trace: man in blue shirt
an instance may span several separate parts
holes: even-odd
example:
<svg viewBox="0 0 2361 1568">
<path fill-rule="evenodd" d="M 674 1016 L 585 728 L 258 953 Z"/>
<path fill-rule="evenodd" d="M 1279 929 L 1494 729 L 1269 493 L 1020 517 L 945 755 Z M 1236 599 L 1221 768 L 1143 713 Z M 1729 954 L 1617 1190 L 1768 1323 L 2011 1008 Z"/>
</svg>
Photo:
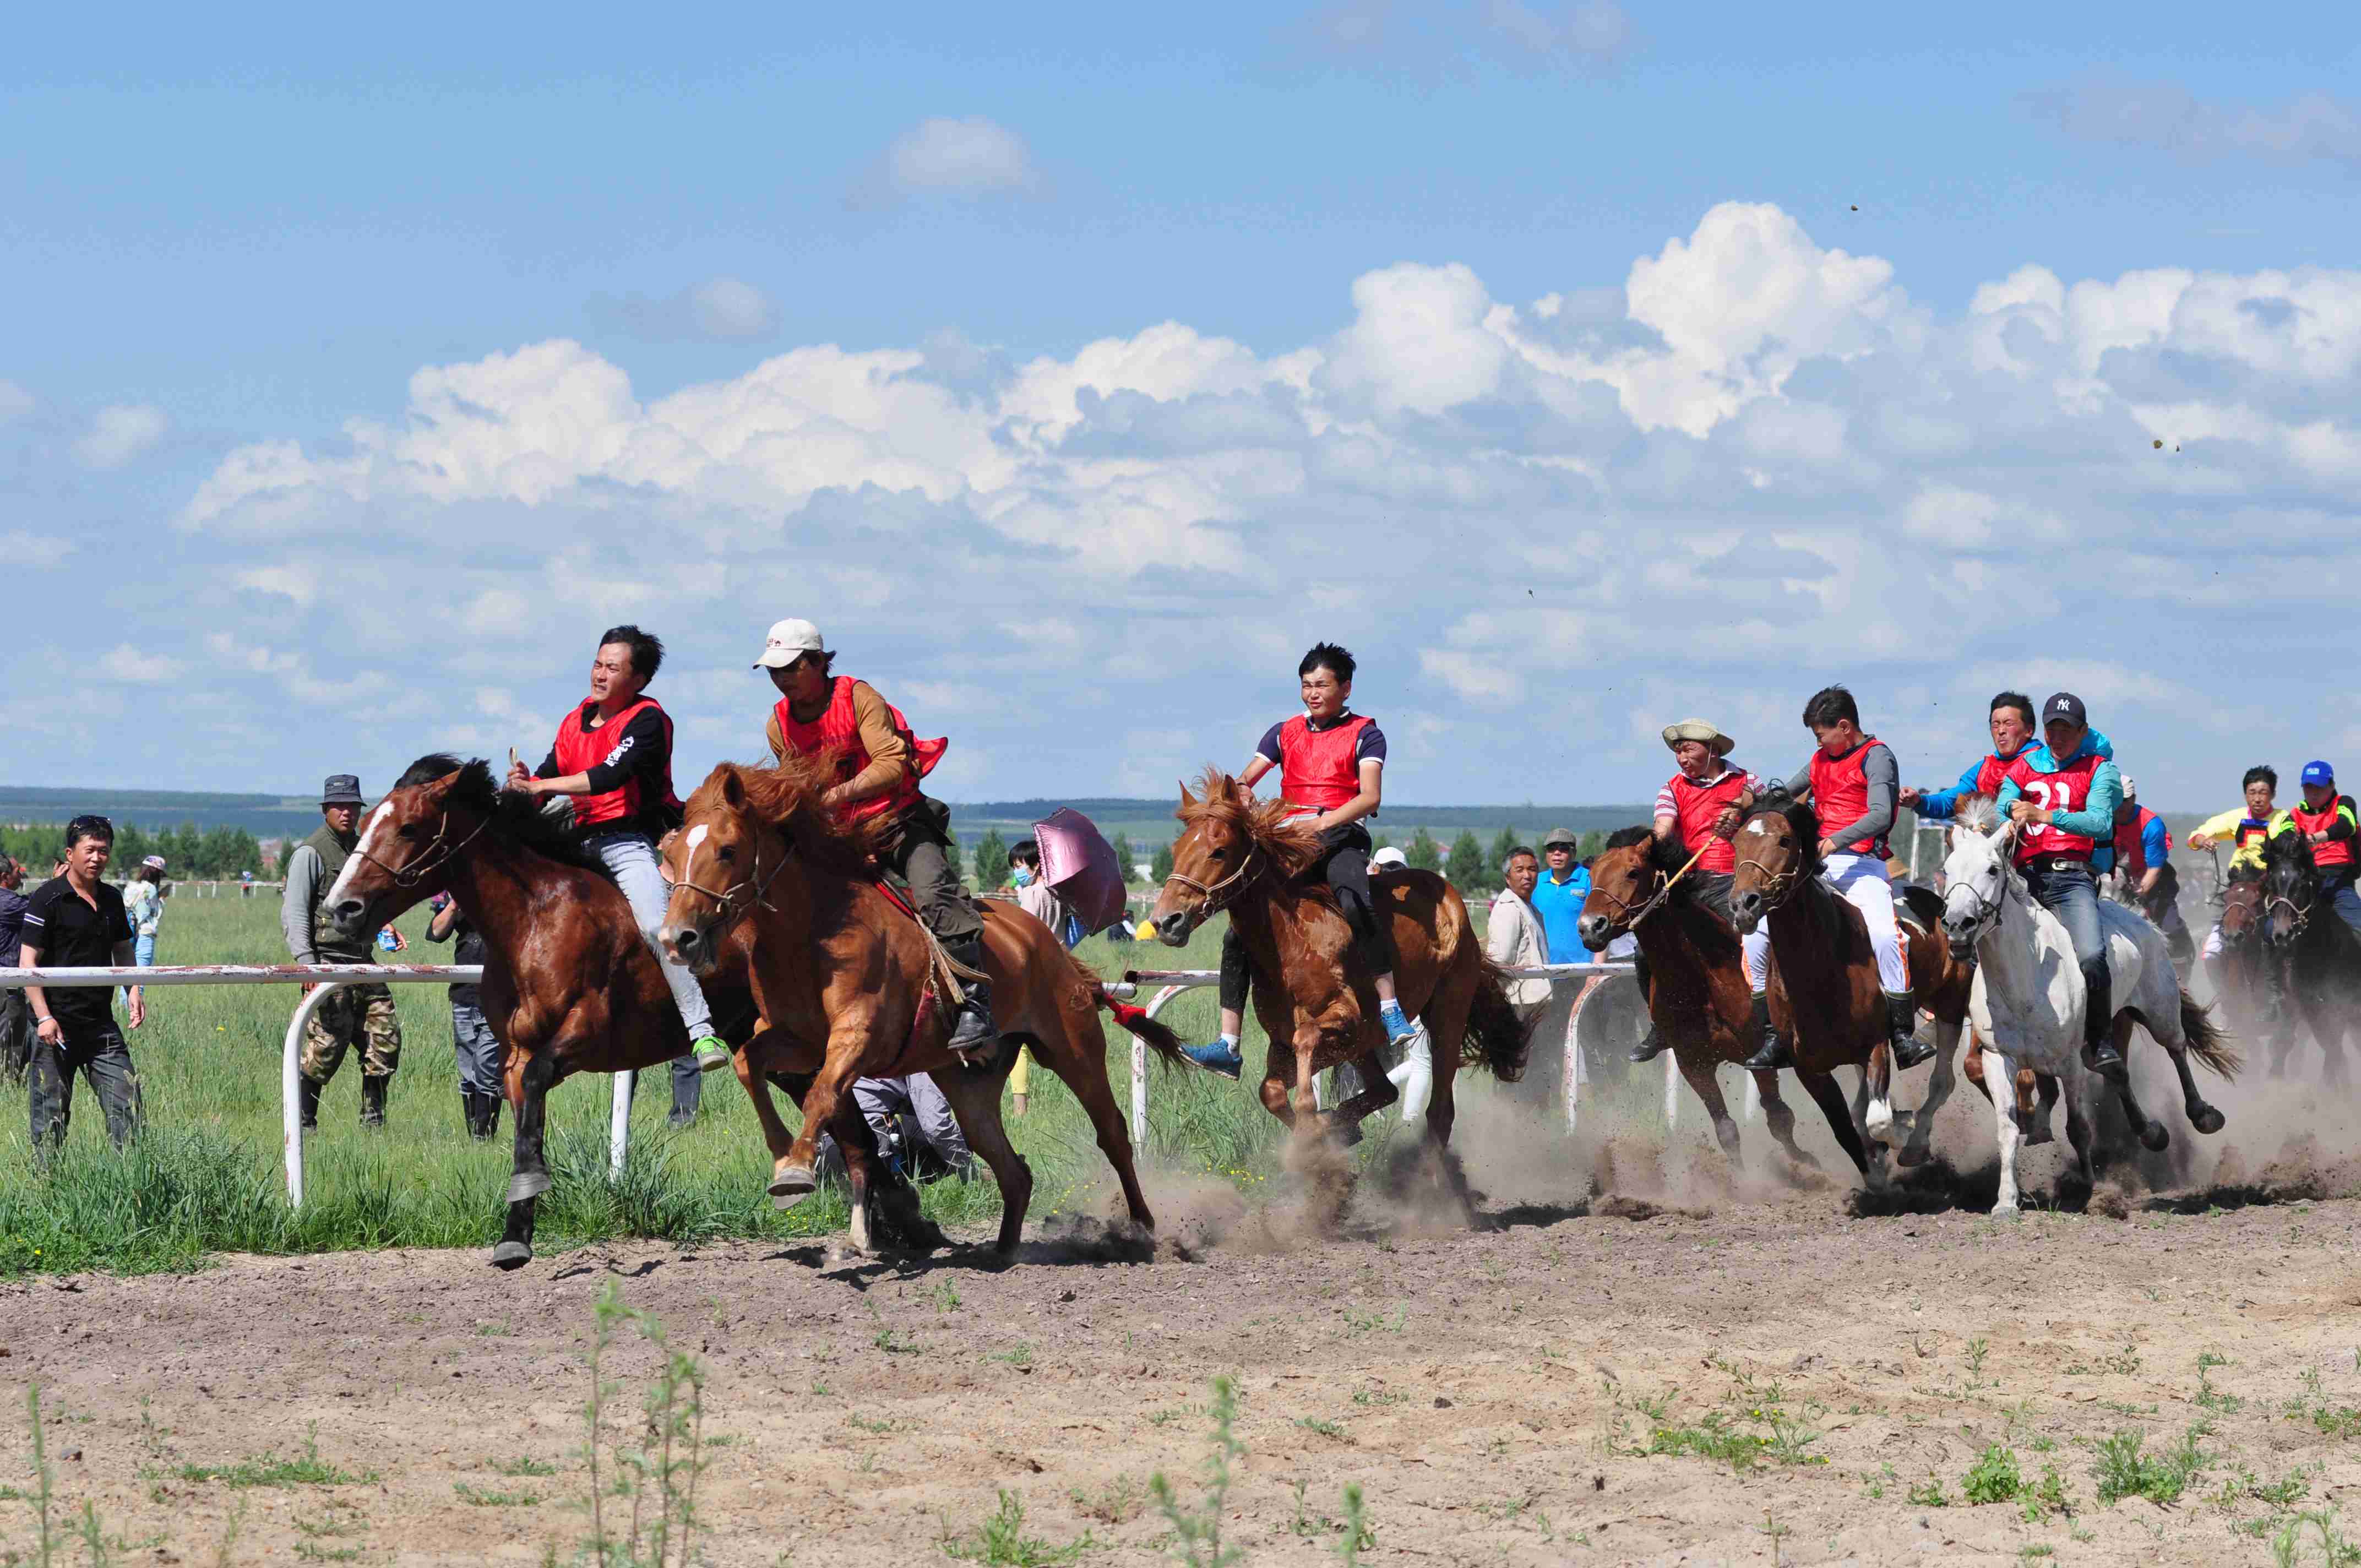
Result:
<svg viewBox="0 0 2361 1568">
<path fill-rule="evenodd" d="M 1543 841 L 1544 869 L 1529 899 L 1541 916 L 1547 943 L 1549 963 L 1587 963 L 1593 959 L 1577 936 L 1580 913 L 1590 888 L 1589 872 L 1577 861 L 1578 837 L 1567 828 L 1553 828 Z"/>
</svg>

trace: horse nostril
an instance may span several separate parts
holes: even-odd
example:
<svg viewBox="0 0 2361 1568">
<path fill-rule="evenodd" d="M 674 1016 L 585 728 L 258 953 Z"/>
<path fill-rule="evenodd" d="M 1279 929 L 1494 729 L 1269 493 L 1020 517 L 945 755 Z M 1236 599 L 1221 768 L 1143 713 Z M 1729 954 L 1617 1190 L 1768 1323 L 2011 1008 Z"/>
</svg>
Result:
<svg viewBox="0 0 2361 1568">
<path fill-rule="evenodd" d="M 696 950 L 701 944 L 701 939 L 695 928 L 684 927 L 676 930 L 673 938 L 673 944 L 679 952 L 686 953 Z"/>
</svg>

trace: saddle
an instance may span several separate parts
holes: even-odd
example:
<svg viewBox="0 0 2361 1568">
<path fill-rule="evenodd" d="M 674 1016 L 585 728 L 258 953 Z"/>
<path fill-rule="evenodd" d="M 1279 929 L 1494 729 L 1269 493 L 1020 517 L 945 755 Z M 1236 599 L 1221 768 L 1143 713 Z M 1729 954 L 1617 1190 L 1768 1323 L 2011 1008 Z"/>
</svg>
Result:
<svg viewBox="0 0 2361 1568">
<path fill-rule="evenodd" d="M 939 1007 L 955 1013 L 966 1003 L 965 981 L 988 981 L 989 976 L 951 958 L 936 935 L 920 917 L 907 894 L 881 873 L 872 883 L 890 905 L 910 919 L 925 939 L 929 956 L 928 973 L 912 1020 L 911 1042 L 922 1036 Z M 986 901 L 971 899 L 971 904 L 988 918 L 990 911 Z"/>
</svg>

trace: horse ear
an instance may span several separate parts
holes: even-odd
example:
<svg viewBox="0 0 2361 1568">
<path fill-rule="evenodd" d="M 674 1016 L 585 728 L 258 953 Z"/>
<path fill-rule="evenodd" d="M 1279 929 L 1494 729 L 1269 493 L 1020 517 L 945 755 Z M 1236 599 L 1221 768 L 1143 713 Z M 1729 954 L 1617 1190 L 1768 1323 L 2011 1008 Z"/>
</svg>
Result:
<svg viewBox="0 0 2361 1568">
<path fill-rule="evenodd" d="M 721 796 L 726 806 L 732 810 L 743 810 L 747 802 L 747 795 L 741 775 L 733 769 L 721 773 Z"/>
<path fill-rule="evenodd" d="M 1239 806 L 1250 809 L 1255 806 L 1255 800 L 1251 788 L 1243 783 L 1232 778 L 1229 782 L 1231 796 Z"/>
<path fill-rule="evenodd" d="M 455 769 L 451 773 L 428 782 L 426 788 L 428 794 L 438 800 L 455 787 L 462 776 L 465 769 Z"/>
<path fill-rule="evenodd" d="M 1183 807 L 1191 807 L 1196 806 L 1198 802 L 1187 784 L 1186 780 L 1179 781 L 1180 799 L 1180 803 Z"/>
</svg>

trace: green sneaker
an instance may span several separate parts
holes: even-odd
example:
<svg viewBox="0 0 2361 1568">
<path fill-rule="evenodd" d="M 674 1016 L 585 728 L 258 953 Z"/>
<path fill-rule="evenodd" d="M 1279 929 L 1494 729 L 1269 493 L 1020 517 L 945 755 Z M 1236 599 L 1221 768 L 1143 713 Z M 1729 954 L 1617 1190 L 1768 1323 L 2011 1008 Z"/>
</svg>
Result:
<svg viewBox="0 0 2361 1568">
<path fill-rule="evenodd" d="M 694 1044 L 693 1052 L 700 1070 L 708 1072 L 731 1067 L 733 1058 L 730 1047 L 718 1036 L 708 1035 L 698 1039 Z"/>
</svg>

